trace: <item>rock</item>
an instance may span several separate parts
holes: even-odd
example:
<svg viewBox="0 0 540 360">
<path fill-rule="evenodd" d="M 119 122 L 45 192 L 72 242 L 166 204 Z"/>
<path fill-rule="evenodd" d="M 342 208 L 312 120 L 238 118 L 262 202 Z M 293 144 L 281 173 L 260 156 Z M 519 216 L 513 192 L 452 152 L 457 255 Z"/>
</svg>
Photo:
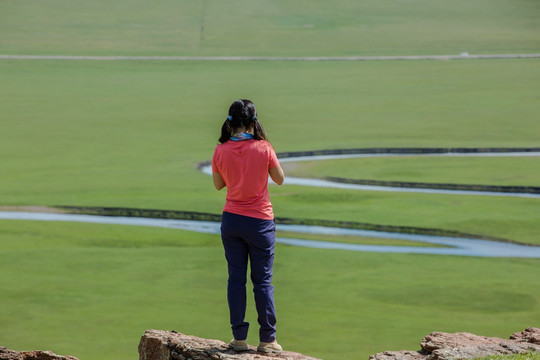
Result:
<svg viewBox="0 0 540 360">
<path fill-rule="evenodd" d="M 19 352 L 8 349 L 4 347 L 0 347 L 0 360 L 78 360 L 77 358 L 70 356 L 61 356 L 54 353 L 50 351 L 29 351 Z"/>
<path fill-rule="evenodd" d="M 535 344 L 540 344 L 540 329 L 538 328 L 528 327 L 530 328 L 528 328 L 521 332 L 515 333 L 510 336 L 510 339 L 515 340 L 519 342 L 529 342 Z"/>
<path fill-rule="evenodd" d="M 531 327 L 521 332 L 513 334 L 509 340 L 493 337 L 480 336 L 464 332 L 456 333 L 433 332 L 424 338 L 420 344 L 421 350 L 416 352 L 412 351 L 388 351 L 370 356 L 370 360 L 444 360 L 469 359 L 493 355 L 502 355 L 522 353 L 533 351 L 540 352 L 540 329 Z"/>
<path fill-rule="evenodd" d="M 21 354 L 15 351 L 11 350 L 8 349 L 4 347 L 0 347 L 0 359 L 3 360 L 18 360 L 23 359 Z"/>
<path fill-rule="evenodd" d="M 222 341 L 205 339 L 194 336 L 187 335 L 173 331 L 153 330 L 147 330 L 142 337 L 138 348 L 139 352 L 139 360 L 203 360 L 262 359 L 268 359 L 275 356 L 281 360 L 320 360 L 315 358 L 292 352 L 284 351 L 280 355 L 274 354 L 265 354 L 257 352 L 255 347 L 251 346 L 249 350 L 245 352 L 238 352 L 228 349 L 228 344 Z"/>
<path fill-rule="evenodd" d="M 403 360 L 424 360 L 425 356 L 422 352 L 418 351 L 384 351 L 386 352 L 376 354 L 369 357 L 370 360 L 392 360 L 396 359 Z"/>
</svg>

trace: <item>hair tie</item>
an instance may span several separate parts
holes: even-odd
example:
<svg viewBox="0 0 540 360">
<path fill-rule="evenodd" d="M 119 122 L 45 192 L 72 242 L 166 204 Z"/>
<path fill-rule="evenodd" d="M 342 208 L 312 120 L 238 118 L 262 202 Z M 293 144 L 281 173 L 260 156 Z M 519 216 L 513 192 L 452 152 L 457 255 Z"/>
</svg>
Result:
<svg viewBox="0 0 540 360">
<path fill-rule="evenodd" d="M 252 122 L 253 121 L 257 120 L 257 116 L 255 114 L 252 118 Z"/>
<path fill-rule="evenodd" d="M 231 121 L 233 120 L 231 119 L 233 119 L 231 115 L 228 115 L 226 120 Z"/>
</svg>

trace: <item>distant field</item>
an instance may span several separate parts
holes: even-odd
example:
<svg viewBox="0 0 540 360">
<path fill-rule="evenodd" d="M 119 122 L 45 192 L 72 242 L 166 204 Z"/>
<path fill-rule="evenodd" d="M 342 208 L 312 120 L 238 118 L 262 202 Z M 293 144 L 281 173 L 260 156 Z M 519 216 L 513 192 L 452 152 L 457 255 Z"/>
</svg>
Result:
<svg viewBox="0 0 540 360">
<path fill-rule="evenodd" d="M 435 183 L 468 184 L 474 184 L 508 186 L 531 186 L 540 187 L 540 174 L 539 157 L 498 157 L 494 158 L 478 157 L 467 158 L 438 156 L 430 157 L 404 157 L 364 158 L 316 161 L 306 161 L 294 163 L 284 163 L 283 167 L 289 175 L 303 177 L 328 177 L 337 176 L 352 179 L 364 179 L 386 181 L 420 182 Z"/>
<path fill-rule="evenodd" d="M 284 217 L 300 217 L 314 219 L 347 220 L 378 224 L 406 226 L 431 227 L 501 238 L 533 244 L 540 245 L 538 215 L 540 208 L 538 199 L 505 198 L 482 196 L 465 196 L 353 191 L 349 191 L 333 189 L 305 188 L 297 186 L 287 186 L 282 188 L 275 188 L 271 195 L 276 213 Z"/>
<path fill-rule="evenodd" d="M 325 62 L 272 62 L 46 61 L 0 60 L 0 206 L 37 205 L 111 206 L 220 213 L 226 193 L 213 190 L 210 177 L 197 171 L 197 163 L 210 159 L 230 103 L 237 98 L 251 98 L 277 152 L 362 147 L 540 147 L 538 105 L 540 86 L 540 59 L 488 60 L 464 59 L 447 61 Z M 94 55 L 267 56 L 316 56 L 540 53 L 540 2 L 532 0 L 424 0 L 390 1 L 321 0 L 129 1 L 3 0 L 0 4 L 0 54 Z M 98 225 L 0 221 L 0 344 L 20 350 L 45 349 L 90 360 L 134 359 L 140 335 L 148 328 L 171 329 L 209 338 L 230 339 L 225 294 L 225 261 L 218 236 L 171 230 Z M 275 273 L 279 341 L 288 349 L 330 360 L 363 358 L 383 350 L 417 349 L 418 340 L 432 331 L 466 331 L 500 338 L 533 325 L 532 320 L 540 318 L 539 260 L 359 253 L 278 246 Z M 539 200 L 462 196 L 385 193 L 272 185 L 270 192 L 277 216 L 439 228 L 497 237 L 540 245 Z M 371 159 L 316 164 L 295 170 L 306 174 L 398 180 L 470 182 L 539 186 L 536 159 L 447 160 L 438 164 L 428 159 Z M 250 303 L 249 320 L 255 325 L 254 309 Z M 250 344 L 257 344 L 256 331 L 250 332 Z"/>
<path fill-rule="evenodd" d="M 261 118 L 277 151 L 396 146 L 405 147 L 484 147 L 539 146 L 536 93 L 540 83 L 539 60 L 466 60 L 452 61 L 357 63 L 224 63 L 96 62 L 0 61 L 0 103 L 4 116 L 0 138 L 0 152 L 5 155 L 0 165 L 0 204 L 5 205 L 59 205 L 112 206 L 184 210 L 220 213 L 225 194 L 213 191 L 209 177 L 195 170 L 197 162 L 210 159 L 220 127 L 233 94 L 252 98 L 258 106 Z M 437 195 L 387 194 L 338 190 L 303 189 L 296 187 L 270 188 L 278 216 L 357 221 L 408 226 L 427 226 L 503 237 L 518 241 L 537 243 L 539 201 L 523 199 L 498 199 Z M 474 159 L 452 160 L 458 171 L 440 170 L 444 177 L 476 176 L 478 180 L 497 173 L 538 179 L 534 159 L 496 159 L 483 161 L 486 170 Z M 422 168 L 422 158 L 397 164 L 396 160 L 366 159 L 373 172 L 407 173 Z M 348 177 L 352 171 L 337 164 L 325 167 L 335 176 Z M 419 175 L 424 180 L 433 163 L 428 163 Z"/>
<path fill-rule="evenodd" d="M 406 226 L 406 224 L 424 227 L 434 227 L 484 235 L 533 244 L 540 245 L 538 234 L 540 227 L 537 216 L 540 211 L 540 202 L 536 199 L 484 196 L 444 195 L 435 195 L 337 190 L 333 189 L 301 189 L 289 187 L 275 189 L 274 204 L 280 212 L 292 216 L 299 213 L 308 218 L 348 219 L 352 221 L 353 216 L 364 222 L 392 224 Z M 395 157 L 365 158 L 284 163 L 284 167 L 288 175 L 308 178 L 334 176 L 354 179 L 469 184 L 540 186 L 539 157 L 508 158 Z M 339 208 L 332 205 L 340 203 Z M 312 205 L 304 207 L 297 204 Z"/>
<path fill-rule="evenodd" d="M 310 56 L 325 55 L 387 55 L 485 53 L 540 53 L 540 33 L 539 3 L 533 0 L 456 0 L 363 1 L 347 0 L 332 1 L 314 0 L 289 1 L 283 0 L 188 1 L 158 0 L 150 2 L 141 0 L 83 1 L 52 0 L 45 2 L 26 0 L 4 0 L 0 5 L 0 53 L 16 54 L 115 55 L 294 55 Z"/>
</svg>

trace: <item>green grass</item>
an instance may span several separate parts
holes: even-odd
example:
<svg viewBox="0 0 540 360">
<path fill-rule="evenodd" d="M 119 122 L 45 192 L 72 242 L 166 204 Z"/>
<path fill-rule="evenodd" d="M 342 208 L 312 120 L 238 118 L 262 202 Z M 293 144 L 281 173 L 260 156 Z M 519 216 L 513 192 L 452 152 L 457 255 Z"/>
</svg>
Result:
<svg viewBox="0 0 540 360">
<path fill-rule="evenodd" d="M 336 176 L 351 179 L 364 179 L 386 181 L 394 181 L 463 184 L 473 184 L 507 186 L 540 186 L 540 169 L 538 157 L 507 158 L 503 157 L 494 158 L 478 157 L 469 158 L 436 156 L 432 157 L 403 157 L 364 158 L 283 163 L 284 170 L 291 176 L 308 177 L 329 177 Z"/>
<path fill-rule="evenodd" d="M 395 239 L 377 238 L 349 235 L 338 235 L 316 234 L 299 233 L 295 232 L 281 231 L 276 231 L 276 237 L 312 240 L 319 241 L 334 242 L 354 244 L 381 245 L 390 246 L 411 246 L 434 247 L 439 247 L 439 245 L 429 244 L 429 243 Z"/>
<path fill-rule="evenodd" d="M 112 203 L 150 207 L 149 201 L 159 202 L 157 207 L 180 207 L 178 185 L 199 198 L 209 191 L 203 184 L 206 177 L 194 171 L 195 162 L 210 159 L 228 105 L 236 96 L 251 96 L 258 105 L 259 111 L 277 151 L 348 147 L 396 146 L 538 146 L 535 93 L 540 82 L 537 60 L 407 63 L 279 63 L 273 64 L 251 63 L 180 63 L 14 62 L 0 62 L 1 98 L 0 106 L 4 115 L 0 137 L 0 151 L 5 155 L 2 164 L 2 201 L 9 204 L 94 202 L 103 205 Z M 190 200 L 189 208 L 198 207 Z"/>
<path fill-rule="evenodd" d="M 296 186 L 287 186 L 274 189 L 272 193 L 272 200 L 276 214 L 285 217 L 297 217 L 301 213 L 303 218 L 354 221 L 377 224 L 437 228 L 475 234 L 540 245 L 538 234 L 540 227 L 537 214 L 540 210 L 540 202 L 536 199 L 480 196 L 468 196 L 375 192 L 312 188 L 307 188 Z"/>
<path fill-rule="evenodd" d="M 172 329 L 194 335 L 228 341 L 230 336 L 226 303 L 226 264 L 218 236 L 166 229 L 69 223 L 0 221 L 0 285 L 3 290 L 0 312 L 2 345 L 18 350 L 45 349 L 90 360 L 102 359 L 105 351 L 111 359 L 136 358 L 136 349 L 140 337 L 147 328 Z M 540 287 L 536 279 L 539 260 L 530 260 L 384 254 L 306 249 L 278 245 L 274 278 L 278 314 L 279 340 L 287 350 L 297 351 L 325 359 L 367 358 L 370 354 L 386 350 L 417 349 L 420 338 L 435 330 L 448 332 L 465 331 L 483 335 L 503 337 L 532 325 L 531 320 L 540 317 Z M 253 303 L 250 299 L 248 318 L 253 326 L 248 339 L 250 344 L 258 343 Z"/>
<path fill-rule="evenodd" d="M 181 210 L 220 213 L 226 195 L 213 189 L 210 178 L 196 171 L 196 163 L 210 159 L 228 106 L 236 98 L 252 98 L 277 151 L 372 147 L 539 147 L 540 123 L 538 119 L 539 59 L 379 62 L 188 62 L 0 61 L 0 205 L 38 205 L 111 206 Z M 0 54 L 99 55 L 231 55 L 308 56 L 517 53 L 540 53 L 538 2 L 531 0 L 426 1 L 244 1 L 96 1 L 88 2 L 7 0 L 0 2 Z M 85 359 L 134 359 L 140 335 L 148 328 L 171 329 L 209 338 L 230 339 L 225 293 L 225 264 L 218 236 L 138 227 L 0 221 L 0 342 L 18 350 L 47 349 Z M 466 331 L 488 336 L 507 337 L 539 318 L 538 260 L 378 254 L 296 248 L 278 245 L 275 270 L 279 339 L 285 348 L 326 359 L 352 359 L 387 350 L 416 349 L 419 339 L 433 331 Z M 284 186 L 269 188 L 277 216 L 368 222 L 393 225 L 437 227 L 539 244 L 538 200 L 364 192 Z M 426 172 L 426 160 L 361 160 L 376 178 L 394 177 L 393 173 L 417 179 L 474 179 L 518 185 L 539 180 L 533 160 L 482 162 L 452 162 L 453 171 Z M 345 165 L 332 165 L 338 176 L 349 176 Z M 256 331 L 250 332 L 250 343 L 257 344 Z M 248 319 L 256 323 L 252 303 Z M 496 169 L 511 177 L 496 178 Z"/>
<path fill-rule="evenodd" d="M 528 353 L 521 354 L 503 355 L 498 355 L 488 356 L 481 358 L 477 358 L 480 360 L 539 360 L 540 358 L 540 352 L 530 352 Z"/>
<path fill-rule="evenodd" d="M 539 146 L 537 135 L 540 131 L 535 97 L 540 79 L 538 60 L 481 60 L 442 62 L 320 63 L 224 63 L 96 62 L 0 61 L 0 107 L 4 115 L 0 137 L 0 152 L 3 160 L 0 164 L 0 205 L 57 205 L 112 206 L 184 210 L 220 213 L 225 194 L 213 190 L 210 178 L 196 170 L 196 162 L 210 159 L 227 106 L 236 97 L 251 97 L 258 106 L 260 116 L 278 152 L 328 148 L 389 146 L 432 147 Z M 270 188 L 278 216 L 297 217 L 300 213 L 313 218 L 442 228 L 503 237 L 513 240 L 538 244 L 538 225 L 533 215 L 538 212 L 538 201 L 527 199 L 508 199 L 434 195 L 387 194 L 338 190 L 303 189 L 285 186 Z M 502 158 L 499 165 L 500 173 L 512 173 L 521 164 L 524 176 L 537 176 L 530 159 L 518 160 L 518 166 Z"/>
<path fill-rule="evenodd" d="M 388 1 L 364 1 L 344 0 L 329 2 L 320 0 L 298 1 L 273 0 L 257 1 L 238 0 L 225 2 L 208 0 L 194 2 L 186 1 L 159 0 L 149 3 L 141 0 L 131 1 L 126 0 L 81 2 L 54 0 L 43 3 L 26 0 L 4 0 L 1 5 L 0 20 L 0 52 L 14 54 L 175 55 L 304 55 L 397 55 L 420 54 L 503 53 L 532 53 L 540 51 L 540 42 L 537 35 L 540 30 L 539 5 L 535 0 L 478 0 L 474 1 L 412 0 L 402 2 Z"/>
</svg>

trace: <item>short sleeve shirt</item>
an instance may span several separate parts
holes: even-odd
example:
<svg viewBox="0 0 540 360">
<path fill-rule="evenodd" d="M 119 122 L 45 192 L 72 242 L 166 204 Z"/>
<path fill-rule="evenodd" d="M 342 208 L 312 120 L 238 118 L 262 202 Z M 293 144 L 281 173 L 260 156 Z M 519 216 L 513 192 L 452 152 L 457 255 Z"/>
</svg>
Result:
<svg viewBox="0 0 540 360">
<path fill-rule="evenodd" d="M 220 174 L 226 184 L 227 190 L 226 202 L 223 211 L 245 216 L 268 220 L 274 220 L 273 210 L 268 191 L 268 173 L 269 169 L 276 167 L 279 163 L 273 147 L 267 140 L 251 140 L 234 142 L 230 140 L 216 146 L 212 160 L 212 171 Z"/>
</svg>

